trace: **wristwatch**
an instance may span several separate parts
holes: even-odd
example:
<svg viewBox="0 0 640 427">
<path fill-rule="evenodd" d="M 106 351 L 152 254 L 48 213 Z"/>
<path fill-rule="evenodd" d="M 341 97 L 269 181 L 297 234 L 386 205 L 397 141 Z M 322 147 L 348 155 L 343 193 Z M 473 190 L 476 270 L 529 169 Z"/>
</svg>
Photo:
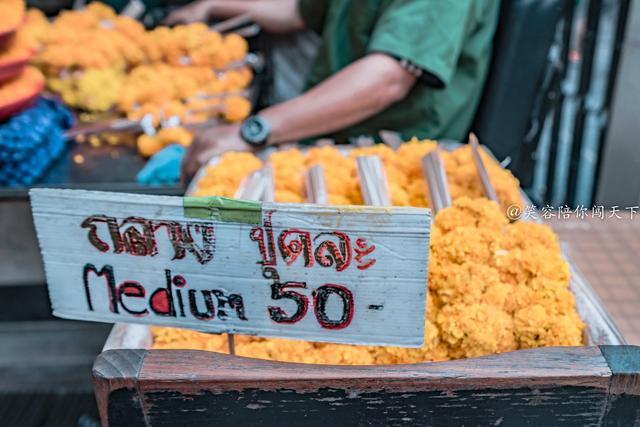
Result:
<svg viewBox="0 0 640 427">
<path fill-rule="evenodd" d="M 253 147 L 260 148 L 265 146 L 271 133 L 271 125 L 268 120 L 258 115 L 254 115 L 246 119 L 242 124 L 240 128 L 240 134 L 241 138 Z"/>
</svg>

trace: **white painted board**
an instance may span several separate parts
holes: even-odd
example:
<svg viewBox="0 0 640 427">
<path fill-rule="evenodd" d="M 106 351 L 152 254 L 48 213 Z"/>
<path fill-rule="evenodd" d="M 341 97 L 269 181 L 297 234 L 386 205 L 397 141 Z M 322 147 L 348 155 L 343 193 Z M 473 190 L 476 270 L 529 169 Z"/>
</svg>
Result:
<svg viewBox="0 0 640 427">
<path fill-rule="evenodd" d="M 417 347 L 423 345 L 429 246 L 430 210 L 415 208 L 347 207 L 253 202 L 259 209 L 253 219 L 239 219 L 224 208 L 204 210 L 210 217 L 193 217 L 193 211 L 185 211 L 183 198 L 74 190 L 34 189 L 30 193 L 34 220 L 42 252 L 54 316 L 71 319 L 163 325 L 220 333 L 224 332 L 340 343 Z"/>
</svg>

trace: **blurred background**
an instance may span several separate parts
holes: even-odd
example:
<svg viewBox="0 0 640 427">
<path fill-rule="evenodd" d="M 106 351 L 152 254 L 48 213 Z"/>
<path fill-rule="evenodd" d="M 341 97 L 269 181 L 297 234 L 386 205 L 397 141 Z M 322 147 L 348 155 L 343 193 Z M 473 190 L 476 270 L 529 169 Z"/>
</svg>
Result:
<svg viewBox="0 0 640 427">
<path fill-rule="evenodd" d="M 640 126 L 640 2 L 629 0 L 503 0 L 490 73 L 472 129 L 500 162 L 513 172 L 535 205 L 557 207 L 631 207 L 640 205 L 640 148 L 637 143 Z M 64 321 L 51 316 L 43 269 L 33 226 L 27 192 L 31 186 L 39 185 L 176 195 L 185 192 L 179 183 L 148 186 L 135 179 L 148 160 L 131 144 L 111 144 L 103 142 L 93 147 L 89 143 L 71 145 L 36 179 L 28 185 L 0 187 L 0 327 L 0 424 L 20 421 L 20 425 L 99 425 L 90 380 L 91 364 L 107 338 L 111 325 Z M 615 260 L 592 259 L 587 256 L 592 247 L 583 234 L 578 239 L 586 274 L 623 328 L 630 342 L 640 343 L 637 306 L 626 306 L 624 300 L 640 299 L 640 287 L 625 280 L 617 293 L 596 284 L 605 282 L 601 275 Z M 271 102 L 274 79 L 271 49 L 276 41 L 255 30 L 248 37 L 250 52 L 259 54 L 264 62 L 254 67 L 249 100 L 254 111 Z M 186 2 L 154 0 L 114 0 L 109 3 L 118 11 L 126 11 L 152 29 L 172 10 Z M 51 18 L 64 9 L 81 8 L 84 2 L 64 0 L 29 0 L 27 6 L 38 8 Z M 612 246 L 610 250 L 624 255 L 629 275 L 636 274 L 636 246 Z M 562 238 L 570 239 L 575 230 L 563 224 L 557 229 Z M 592 237 L 606 239 L 605 231 L 593 230 Z M 627 231 L 619 228 L 614 233 L 618 242 Z M 602 266 L 590 272 L 588 264 Z"/>
</svg>

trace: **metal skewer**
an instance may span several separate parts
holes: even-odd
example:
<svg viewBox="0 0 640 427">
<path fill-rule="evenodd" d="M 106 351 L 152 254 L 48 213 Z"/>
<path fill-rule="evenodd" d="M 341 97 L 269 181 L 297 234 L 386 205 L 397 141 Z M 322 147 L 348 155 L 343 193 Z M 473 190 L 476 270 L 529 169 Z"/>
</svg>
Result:
<svg viewBox="0 0 640 427">
<path fill-rule="evenodd" d="M 378 134 L 384 143 L 395 150 L 401 146 L 403 142 L 401 137 L 399 133 L 394 131 L 386 130 L 381 130 Z"/>
<path fill-rule="evenodd" d="M 224 34 L 225 33 L 232 32 L 240 35 L 246 38 L 255 36 L 261 31 L 261 27 L 256 23 L 253 20 L 250 13 L 245 13 L 240 15 L 224 20 L 210 26 L 210 29 Z"/>
<path fill-rule="evenodd" d="M 315 141 L 315 146 L 319 147 L 328 146 L 333 146 L 335 145 L 335 141 L 333 139 L 329 138 L 320 138 Z"/>
<path fill-rule="evenodd" d="M 82 136 L 96 135 L 104 133 L 135 132 L 144 132 L 152 135 L 156 132 L 148 132 L 148 129 L 153 128 L 153 125 L 145 126 L 144 118 L 140 120 L 118 119 L 93 123 L 90 124 L 77 126 L 66 131 L 63 135 L 67 141 Z M 169 122 L 171 124 L 167 127 L 179 126 L 194 130 L 220 125 L 222 121 L 218 119 L 213 119 L 200 122 L 188 122 L 182 123 L 176 115 L 161 121 L 165 128 Z M 198 110 L 192 110 L 189 112 L 198 112 Z"/>
<path fill-rule="evenodd" d="M 74 127 L 66 131 L 64 134 L 65 139 L 72 139 L 84 135 L 91 135 L 110 132 L 117 132 L 140 131 L 142 128 L 140 121 L 123 119 L 110 120 L 112 121 L 98 122 Z"/>
<path fill-rule="evenodd" d="M 360 186 L 364 202 L 368 205 L 377 206 L 392 206 L 386 177 L 381 159 L 377 156 L 361 156 L 356 158 Z"/>
<path fill-rule="evenodd" d="M 428 196 L 432 210 L 436 213 L 442 209 L 451 205 L 451 199 L 448 187 L 448 183 L 443 162 L 439 152 L 439 147 L 422 157 L 423 172 L 427 182 L 428 190 Z"/>
<path fill-rule="evenodd" d="M 255 171 L 245 178 L 241 183 L 234 195 L 235 198 L 243 199 L 248 200 L 261 200 L 265 189 L 265 185 L 262 176 L 262 169 Z"/>
<path fill-rule="evenodd" d="M 479 151 L 479 143 L 478 139 L 474 133 L 470 133 L 469 140 L 475 165 L 482 185 L 485 196 L 490 200 L 494 201 L 499 204 L 499 199 L 491 181 L 487 170 Z"/>
<path fill-rule="evenodd" d="M 210 29 L 216 31 L 223 33 L 228 32 L 229 30 L 250 24 L 253 22 L 250 13 L 245 13 L 227 19 L 219 22 L 210 26 Z"/>
<path fill-rule="evenodd" d="M 359 147 L 369 147 L 374 145 L 375 141 L 372 137 L 368 136 L 360 136 L 356 138 L 356 145 Z"/>
<path fill-rule="evenodd" d="M 275 186 L 273 174 L 273 170 L 271 165 L 266 165 L 262 170 L 262 177 L 263 181 L 264 189 L 262 197 L 262 200 L 266 202 L 273 202 L 275 199 Z"/>
<path fill-rule="evenodd" d="M 328 204 L 328 194 L 323 169 L 321 165 L 317 165 L 308 169 L 305 174 L 305 181 L 307 201 L 311 203 L 326 205 Z"/>
<path fill-rule="evenodd" d="M 264 169 L 260 169 L 252 173 L 242 181 L 233 197 L 248 200 L 261 200 L 264 194 L 266 187 L 265 182 L 263 178 L 264 174 Z M 227 333 L 229 354 L 235 355 L 235 334 L 231 333 Z"/>
<path fill-rule="evenodd" d="M 201 94 L 197 94 L 189 99 L 202 99 L 206 100 L 213 99 L 223 99 L 229 97 L 237 96 L 241 96 L 246 98 L 250 96 L 250 91 L 246 89 L 244 90 L 231 92 L 215 93 L 211 93 L 209 94 L 205 93 Z M 191 110 L 191 112 L 197 111 L 199 110 Z"/>
</svg>

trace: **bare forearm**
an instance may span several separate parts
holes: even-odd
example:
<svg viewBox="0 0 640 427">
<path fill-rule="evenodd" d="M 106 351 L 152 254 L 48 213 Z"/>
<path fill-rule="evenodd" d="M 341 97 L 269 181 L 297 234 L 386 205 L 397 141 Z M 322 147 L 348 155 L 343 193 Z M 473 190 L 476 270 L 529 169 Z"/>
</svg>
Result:
<svg viewBox="0 0 640 427">
<path fill-rule="evenodd" d="M 370 54 L 354 63 L 297 98 L 268 108 L 259 113 L 272 123 L 272 133 L 268 143 L 277 144 L 320 135 L 340 130 L 365 120 L 405 97 L 415 82 L 415 77 L 400 67 L 396 60 L 382 54 Z"/>
<path fill-rule="evenodd" d="M 246 13 L 250 15 L 252 19 L 268 32 L 288 32 L 300 30 L 304 27 L 304 24 L 298 10 L 298 0 L 238 0 L 234 1 L 222 0 L 201 0 L 207 3 L 209 14 L 211 18 L 228 18 Z"/>
</svg>

